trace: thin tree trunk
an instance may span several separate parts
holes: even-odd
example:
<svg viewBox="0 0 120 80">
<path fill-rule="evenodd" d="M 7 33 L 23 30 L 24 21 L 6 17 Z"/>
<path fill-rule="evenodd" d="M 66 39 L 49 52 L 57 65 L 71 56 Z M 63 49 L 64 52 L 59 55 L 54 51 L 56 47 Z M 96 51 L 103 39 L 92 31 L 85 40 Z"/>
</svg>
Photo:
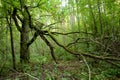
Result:
<svg viewBox="0 0 120 80">
<path fill-rule="evenodd" d="M 102 23 L 102 19 L 100 7 L 100 1 L 98 0 L 97 3 L 98 8 L 99 20 L 100 24 L 101 36 L 103 33 L 103 28 Z"/>
<path fill-rule="evenodd" d="M 95 16 L 92 9 L 91 2 L 92 1 L 88 0 L 89 10 L 90 8 L 90 14 L 93 20 L 93 29 L 94 39 L 97 35 L 98 31 L 96 23 Z"/>
<path fill-rule="evenodd" d="M 78 3 L 80 2 L 77 2 L 81 0 L 76 0 L 77 13 L 77 17 L 76 15 L 77 19 L 77 23 L 79 32 L 80 32 L 80 23 L 79 10 L 79 4 Z"/>
<path fill-rule="evenodd" d="M 84 19 L 83 22 L 85 29 L 85 31 L 86 35 L 85 33 L 86 39 L 86 49 L 89 49 L 90 45 L 89 47 L 89 41 L 88 43 L 89 38 L 87 26 L 85 23 Z"/>
<path fill-rule="evenodd" d="M 11 26 L 9 27 L 10 31 L 11 43 L 12 55 L 13 67 L 13 69 L 16 69 L 16 61 L 15 56 L 14 47 L 13 34 L 12 27 Z"/>
<path fill-rule="evenodd" d="M 15 57 L 14 46 L 13 35 L 13 31 L 11 25 L 11 17 L 9 22 L 8 18 L 6 18 L 10 31 L 10 37 L 11 41 L 10 39 L 11 43 L 11 47 L 12 53 L 12 57 L 13 69 L 16 69 L 16 61 Z"/>
</svg>

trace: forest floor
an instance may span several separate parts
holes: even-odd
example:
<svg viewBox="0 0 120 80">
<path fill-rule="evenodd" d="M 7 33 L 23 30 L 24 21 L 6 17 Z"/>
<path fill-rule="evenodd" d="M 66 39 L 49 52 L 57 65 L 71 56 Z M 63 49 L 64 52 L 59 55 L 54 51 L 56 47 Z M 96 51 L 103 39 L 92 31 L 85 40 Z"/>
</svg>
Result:
<svg viewBox="0 0 120 80">
<path fill-rule="evenodd" d="M 5 72 L 0 75 L 0 80 L 88 80 L 88 71 L 86 66 L 83 61 L 75 60 L 71 60 L 65 61 L 61 60 L 57 62 L 59 62 L 59 64 L 56 64 L 52 61 L 45 63 L 30 63 L 29 68 L 27 65 L 27 68 L 22 71 L 22 72 L 18 70 L 18 71 L 11 69 L 7 69 L 7 71 L 2 71 Z M 102 79 L 91 79 L 94 80 L 120 80 L 120 78 L 114 77 L 116 78 Z M 20 67 L 19 68 L 20 70 Z"/>
<path fill-rule="evenodd" d="M 1 74 L 0 79 L 1 80 L 29 80 L 27 79 L 26 79 L 26 75 L 28 79 L 28 76 L 30 80 L 38 80 L 36 79 L 43 80 L 47 80 L 45 79 L 49 80 L 53 79 L 51 80 L 65 80 L 63 79 L 72 80 L 80 80 L 78 79 L 73 75 L 75 75 L 81 72 L 80 65 L 81 67 L 82 63 L 83 62 L 77 61 L 69 60 L 71 61 L 59 61 L 58 60 L 59 64 L 55 64 L 53 61 L 45 64 L 41 63 L 36 63 L 38 64 L 34 63 L 32 63 L 28 66 L 30 67 L 25 69 L 27 70 L 23 71 L 25 72 L 18 71 L 11 69 L 10 69 L 7 67 L 8 68 L 7 71 L 4 71 L 3 69 L 3 74 Z"/>
</svg>

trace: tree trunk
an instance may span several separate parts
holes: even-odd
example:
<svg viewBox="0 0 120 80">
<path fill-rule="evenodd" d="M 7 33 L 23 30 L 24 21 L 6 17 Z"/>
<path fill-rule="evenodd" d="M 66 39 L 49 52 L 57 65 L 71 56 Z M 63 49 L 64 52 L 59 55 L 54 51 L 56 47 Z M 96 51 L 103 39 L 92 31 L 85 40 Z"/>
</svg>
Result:
<svg viewBox="0 0 120 80">
<path fill-rule="evenodd" d="M 10 31 L 11 43 L 12 55 L 13 67 L 13 69 L 16 69 L 16 62 L 14 49 L 14 45 L 13 36 L 12 27 L 10 25 L 9 29 L 10 27 Z"/>
<path fill-rule="evenodd" d="M 23 63 L 28 63 L 30 58 L 30 54 L 29 49 L 27 46 L 28 40 L 29 40 L 28 27 L 29 27 L 27 23 L 27 21 L 25 21 L 22 26 L 21 34 L 20 39 L 21 37 L 20 44 L 20 62 Z"/>
<path fill-rule="evenodd" d="M 8 17 L 6 19 L 9 27 L 10 33 L 10 37 L 11 45 L 12 57 L 13 69 L 16 69 L 16 62 L 14 49 L 14 44 L 13 35 L 13 31 L 11 25 L 12 27 L 11 22 L 11 16 L 9 20 Z"/>
<path fill-rule="evenodd" d="M 20 0 L 22 13 L 23 15 L 23 20 L 22 25 L 21 34 L 20 39 L 21 37 L 20 44 L 20 62 L 23 63 L 29 63 L 30 56 L 29 47 L 28 48 L 27 44 L 29 41 L 29 16 L 26 10 L 27 6 L 26 8 L 25 1 L 24 0 Z"/>
</svg>

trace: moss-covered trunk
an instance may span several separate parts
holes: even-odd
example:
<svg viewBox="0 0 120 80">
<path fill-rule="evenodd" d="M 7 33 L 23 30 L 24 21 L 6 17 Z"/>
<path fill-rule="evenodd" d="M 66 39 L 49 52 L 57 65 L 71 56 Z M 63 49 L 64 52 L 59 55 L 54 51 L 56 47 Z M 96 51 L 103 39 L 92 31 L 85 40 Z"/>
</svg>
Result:
<svg viewBox="0 0 120 80">
<path fill-rule="evenodd" d="M 20 45 L 20 62 L 23 63 L 28 63 L 30 58 L 29 46 L 28 48 L 27 44 L 29 41 L 29 16 L 26 10 L 27 6 L 26 8 L 25 1 L 24 0 L 20 0 L 22 13 L 23 17 L 22 27 L 21 31 L 21 35 L 20 38 L 21 36 Z"/>
<path fill-rule="evenodd" d="M 28 29 L 28 25 L 27 21 L 25 21 L 22 26 L 21 36 L 20 45 L 20 62 L 23 63 L 21 62 L 28 63 L 29 62 L 30 56 L 29 47 L 28 49 L 27 45 L 29 38 Z"/>
</svg>

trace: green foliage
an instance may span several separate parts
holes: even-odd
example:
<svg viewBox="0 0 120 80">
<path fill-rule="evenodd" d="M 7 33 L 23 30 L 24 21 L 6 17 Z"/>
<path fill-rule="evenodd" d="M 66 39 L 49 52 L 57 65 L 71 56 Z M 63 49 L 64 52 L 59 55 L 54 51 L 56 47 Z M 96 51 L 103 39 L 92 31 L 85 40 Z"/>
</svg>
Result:
<svg viewBox="0 0 120 80">
<path fill-rule="evenodd" d="M 116 41 L 120 41 L 120 13 L 119 0 L 25 0 L 25 3 L 28 7 L 28 11 L 30 12 L 32 20 L 31 22 L 34 26 L 40 30 L 48 31 L 49 30 L 53 32 L 67 33 L 68 32 L 74 32 L 76 31 L 81 33 L 70 34 L 66 35 L 56 34 L 55 37 L 59 42 L 65 46 L 71 43 L 74 43 L 68 47 L 71 50 L 75 51 L 76 53 L 80 51 L 89 52 L 95 55 L 105 56 L 118 57 L 119 59 L 118 55 L 109 52 L 109 50 L 114 51 L 115 45 L 111 49 L 112 42 Z M 12 19 L 12 28 L 13 28 L 15 51 L 17 63 L 17 70 L 21 72 L 25 72 L 29 74 L 33 75 L 40 79 L 44 72 L 45 80 L 55 80 L 60 78 L 62 80 L 76 79 L 87 80 L 88 78 L 88 73 L 87 68 L 86 68 L 84 63 L 79 63 L 82 65 L 78 66 L 77 67 L 75 61 L 78 61 L 78 57 L 72 55 L 68 53 L 64 50 L 55 44 L 50 38 L 46 32 L 45 36 L 52 45 L 54 49 L 56 58 L 59 63 L 60 61 L 60 65 L 54 64 L 53 60 L 51 56 L 49 47 L 46 45 L 44 41 L 42 41 L 40 37 L 37 38 L 30 47 L 31 56 L 31 60 L 29 64 L 20 64 L 19 60 L 20 54 L 19 56 L 20 50 L 20 34 L 17 30 L 14 22 Z M 4 74 L 5 77 L 11 78 L 10 75 L 7 75 L 10 70 L 12 66 L 11 50 L 10 43 L 10 37 L 9 32 L 8 25 L 6 21 L 6 17 L 10 17 L 13 12 L 15 6 L 18 10 L 18 15 L 22 18 L 23 18 L 22 14 L 21 5 L 19 0 L 1 0 L 0 3 L 0 64 L 0 75 Z M 116 79 L 118 78 L 120 74 L 120 70 L 112 65 L 108 65 L 103 61 L 98 62 L 96 59 L 92 60 L 88 58 L 87 60 L 90 66 L 92 74 L 92 80 L 99 80 Z M 32 32 L 29 36 L 31 40 L 35 31 L 33 30 L 28 30 Z M 21 27 L 22 23 L 17 17 L 18 21 L 18 23 Z M 19 80 L 20 77 L 16 75 L 16 76 L 15 80 Z M 119 62 L 114 62 L 119 65 Z M 73 60 L 74 64 L 71 64 Z M 111 56 L 111 55 L 115 55 L 116 56 Z M 42 27 L 40 26 L 43 25 Z M 119 50 L 119 45 L 118 48 Z M 78 72 L 75 71 L 77 70 Z"/>
<path fill-rule="evenodd" d="M 87 73 L 86 72 L 82 72 L 81 75 L 81 80 L 87 80 Z"/>
<path fill-rule="evenodd" d="M 114 68 L 110 68 L 106 71 L 102 73 L 107 77 L 118 76 L 120 75 L 120 69 Z"/>
</svg>

